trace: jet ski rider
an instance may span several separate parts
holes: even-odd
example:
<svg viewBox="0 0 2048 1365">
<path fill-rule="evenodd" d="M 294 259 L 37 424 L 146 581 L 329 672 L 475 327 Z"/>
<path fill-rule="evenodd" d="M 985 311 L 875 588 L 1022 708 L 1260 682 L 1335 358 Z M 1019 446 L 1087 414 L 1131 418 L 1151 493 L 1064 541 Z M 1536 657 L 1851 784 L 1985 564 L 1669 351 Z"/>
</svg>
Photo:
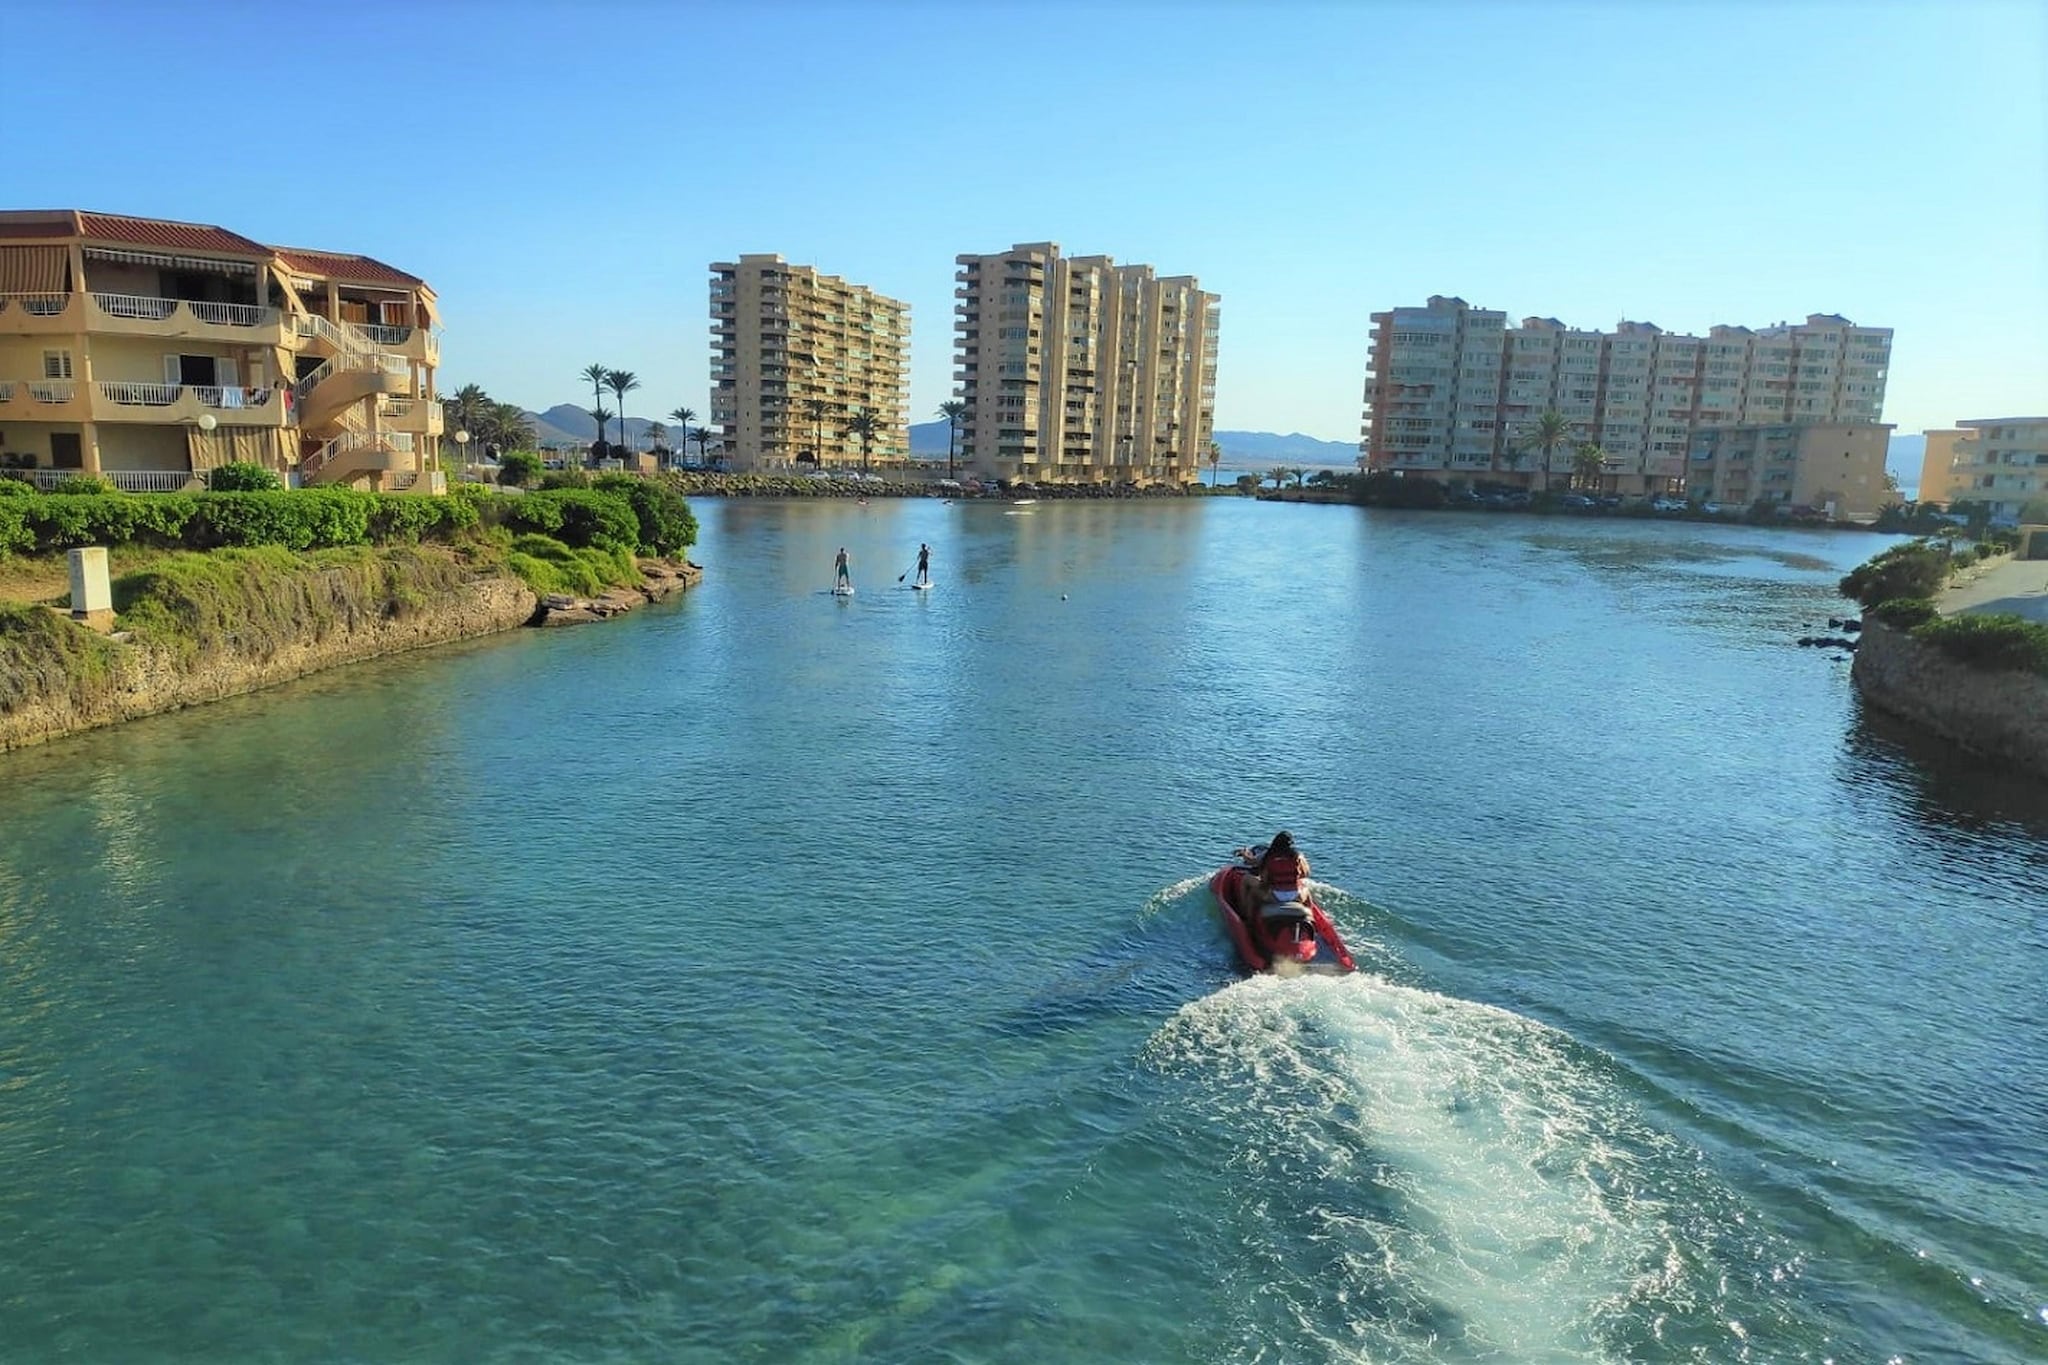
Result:
<svg viewBox="0 0 2048 1365">
<path fill-rule="evenodd" d="M 1270 900 L 1282 905 L 1295 905 L 1302 899 L 1310 870 L 1309 861 L 1295 848 L 1290 832 L 1281 830 L 1270 843 L 1236 851 L 1247 871 L 1239 879 L 1240 911 L 1248 920 L 1258 908 Z"/>
</svg>

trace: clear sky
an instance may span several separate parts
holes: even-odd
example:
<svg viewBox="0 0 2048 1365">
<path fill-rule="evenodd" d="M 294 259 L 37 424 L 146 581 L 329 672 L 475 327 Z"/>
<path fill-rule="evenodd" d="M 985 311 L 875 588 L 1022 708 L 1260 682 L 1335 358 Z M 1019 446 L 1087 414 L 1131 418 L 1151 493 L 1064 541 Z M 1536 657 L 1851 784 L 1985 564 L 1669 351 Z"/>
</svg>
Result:
<svg viewBox="0 0 2048 1365">
<path fill-rule="evenodd" d="M 1833 313 L 1897 330 L 1885 418 L 1906 429 L 2048 410 L 2048 5 L 2023 3 L 1270 4 L 758 3 L 746 6 L 409 3 L 118 5 L 6 5 L 7 121 L 0 199 L 8 207 L 76 207 L 218 223 L 264 241 L 367 252 L 428 279 L 444 304 L 443 391 L 470 380 L 533 409 L 589 397 L 575 373 L 594 360 L 641 375 L 634 415 L 708 407 L 708 262 L 768 250 L 872 286 L 914 305 L 913 412 L 920 421 L 949 394 L 953 256 L 1038 239 L 1194 276 L 1223 297 L 1217 425 L 1357 439 L 1369 313 L 1443 292 L 1506 311 L 1607 328 L 1624 316 L 1683 332 Z"/>
</svg>

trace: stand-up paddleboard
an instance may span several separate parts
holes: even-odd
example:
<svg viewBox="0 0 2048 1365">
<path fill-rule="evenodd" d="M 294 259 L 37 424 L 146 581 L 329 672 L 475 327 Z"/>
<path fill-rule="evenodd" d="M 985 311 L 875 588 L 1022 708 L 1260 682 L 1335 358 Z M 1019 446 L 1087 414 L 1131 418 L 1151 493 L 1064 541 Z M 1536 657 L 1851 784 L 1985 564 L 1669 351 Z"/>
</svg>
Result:
<svg viewBox="0 0 2048 1365">
<path fill-rule="evenodd" d="M 837 586 L 831 590 L 831 595 L 842 597 L 849 597 L 854 595 L 855 589 L 849 585 Z"/>
<path fill-rule="evenodd" d="M 910 585 L 913 591 L 929 591 L 934 585 L 928 581 L 921 583 L 915 583 Z"/>
</svg>

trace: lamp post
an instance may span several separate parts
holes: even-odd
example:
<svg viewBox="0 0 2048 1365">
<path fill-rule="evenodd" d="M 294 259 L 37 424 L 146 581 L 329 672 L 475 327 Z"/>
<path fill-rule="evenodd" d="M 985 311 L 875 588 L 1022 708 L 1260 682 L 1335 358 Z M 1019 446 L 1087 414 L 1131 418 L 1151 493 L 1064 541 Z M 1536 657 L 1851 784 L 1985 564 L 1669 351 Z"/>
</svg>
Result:
<svg viewBox="0 0 2048 1365">
<path fill-rule="evenodd" d="M 459 429 L 454 434 L 454 439 L 458 446 L 458 453 L 462 467 L 458 474 L 458 479 L 466 477 L 468 472 L 467 447 L 471 439 L 471 435 L 467 429 Z"/>
</svg>

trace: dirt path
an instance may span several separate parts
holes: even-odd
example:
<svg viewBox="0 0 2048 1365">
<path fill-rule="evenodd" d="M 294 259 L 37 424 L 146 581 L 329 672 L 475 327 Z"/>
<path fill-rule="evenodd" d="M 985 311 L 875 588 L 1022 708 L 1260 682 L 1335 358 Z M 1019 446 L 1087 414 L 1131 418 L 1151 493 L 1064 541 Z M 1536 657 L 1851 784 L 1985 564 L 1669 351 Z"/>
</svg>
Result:
<svg viewBox="0 0 2048 1365">
<path fill-rule="evenodd" d="M 2048 625 L 2048 560 L 2006 560 L 1945 591 L 1937 600 L 1943 613 L 1969 612 L 2012 613 Z"/>
</svg>

